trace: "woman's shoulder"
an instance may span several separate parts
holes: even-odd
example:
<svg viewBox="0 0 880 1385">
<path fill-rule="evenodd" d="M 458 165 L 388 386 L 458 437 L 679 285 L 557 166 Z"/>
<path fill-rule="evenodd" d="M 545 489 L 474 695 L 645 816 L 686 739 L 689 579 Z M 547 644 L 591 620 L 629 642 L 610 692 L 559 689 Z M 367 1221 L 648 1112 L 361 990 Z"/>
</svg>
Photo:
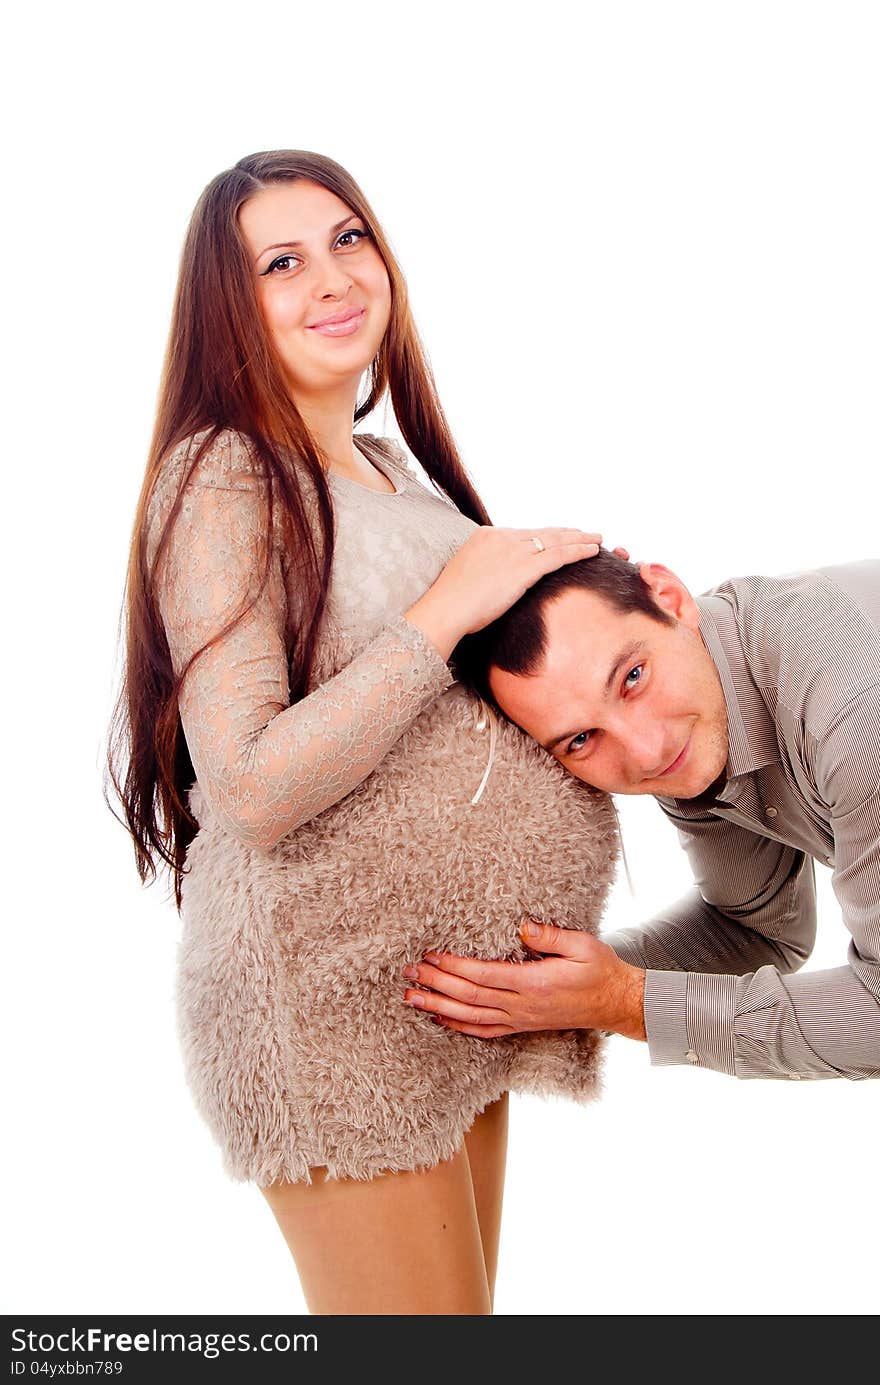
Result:
<svg viewBox="0 0 880 1385">
<path fill-rule="evenodd" d="M 215 487 L 225 489 L 251 489 L 265 477 L 265 468 L 254 443 L 248 436 L 234 429 L 207 427 L 179 441 L 170 448 L 162 462 L 160 476 L 166 483 L 179 482 L 186 476 L 188 485 Z"/>
<path fill-rule="evenodd" d="M 152 487 L 146 511 L 146 525 L 149 553 L 154 552 L 160 535 L 180 492 L 184 490 L 184 504 L 207 487 L 219 491 L 262 491 L 263 467 L 252 441 L 236 430 L 207 427 L 181 439 L 169 448 L 160 462 Z"/>
<path fill-rule="evenodd" d="M 366 433 L 356 433 L 357 440 L 365 443 L 367 447 L 375 449 L 384 461 L 388 462 L 394 469 L 398 473 L 411 478 L 415 478 L 415 472 L 411 462 L 401 443 L 397 439 Z"/>
</svg>

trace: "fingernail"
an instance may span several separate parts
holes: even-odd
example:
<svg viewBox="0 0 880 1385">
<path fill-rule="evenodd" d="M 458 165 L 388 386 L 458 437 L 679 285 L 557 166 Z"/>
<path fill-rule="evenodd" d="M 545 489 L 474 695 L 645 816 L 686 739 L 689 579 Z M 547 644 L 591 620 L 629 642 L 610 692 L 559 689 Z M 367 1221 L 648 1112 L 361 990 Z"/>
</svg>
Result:
<svg viewBox="0 0 880 1385">
<path fill-rule="evenodd" d="M 417 967 L 413 965 L 408 965 L 403 971 L 403 976 L 409 979 L 414 980 L 418 978 L 418 971 Z"/>
<path fill-rule="evenodd" d="M 440 955 L 435 952 L 426 952 L 424 955 L 426 960 L 432 963 L 440 963 Z"/>
<path fill-rule="evenodd" d="M 541 925 L 538 924 L 531 920 L 526 920 L 521 927 L 521 932 L 524 937 L 539 937 L 541 930 Z"/>
<path fill-rule="evenodd" d="M 417 1007 L 423 1007 L 424 1001 L 420 995 L 416 994 L 411 997 L 407 998 L 407 1003 Z"/>
</svg>

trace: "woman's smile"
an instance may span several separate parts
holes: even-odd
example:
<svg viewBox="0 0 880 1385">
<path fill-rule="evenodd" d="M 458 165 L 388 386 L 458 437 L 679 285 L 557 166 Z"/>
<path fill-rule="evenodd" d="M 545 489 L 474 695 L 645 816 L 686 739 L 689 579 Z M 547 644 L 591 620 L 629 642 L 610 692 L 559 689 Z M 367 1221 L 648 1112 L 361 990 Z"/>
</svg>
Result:
<svg viewBox="0 0 880 1385">
<path fill-rule="evenodd" d="M 361 377 L 377 356 L 389 322 L 391 307 L 391 287 L 387 268 L 364 219 L 331 191 L 306 179 L 265 186 L 242 206 L 238 219 L 255 274 L 261 314 L 269 336 L 281 360 L 291 393 L 301 408 L 307 399 L 336 397 L 340 388 L 348 392 L 353 415 Z"/>
<path fill-rule="evenodd" d="M 314 323 L 308 325 L 308 330 L 317 332 L 324 336 L 334 337 L 351 336 L 357 331 L 365 319 L 366 313 L 366 308 L 349 308 L 328 316 Z"/>
</svg>

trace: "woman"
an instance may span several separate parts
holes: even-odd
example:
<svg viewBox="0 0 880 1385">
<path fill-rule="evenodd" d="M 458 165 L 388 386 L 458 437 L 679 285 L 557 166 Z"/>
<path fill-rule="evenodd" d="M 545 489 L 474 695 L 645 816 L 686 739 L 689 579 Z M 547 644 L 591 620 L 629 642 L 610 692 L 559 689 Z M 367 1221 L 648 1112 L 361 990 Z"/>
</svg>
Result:
<svg viewBox="0 0 880 1385">
<path fill-rule="evenodd" d="M 598 537 L 575 529 L 495 530 L 459 460 L 408 310 L 405 284 L 373 211 L 345 170 L 319 155 L 281 150 L 249 156 L 213 180 L 199 200 L 186 239 L 150 457 L 136 518 L 129 573 L 127 663 L 110 760 L 144 880 L 162 859 L 172 868 L 182 924 L 177 1010 L 189 1083 L 232 1177 L 259 1184 L 292 1250 L 312 1313 L 490 1313 L 497 1258 L 510 1088 L 590 1097 L 596 1086 L 599 1042 L 595 1033 L 531 1034 L 484 1042 L 432 1025 L 402 973 L 432 948 L 523 958 L 517 927 L 525 914 L 594 929 L 613 872 L 617 831 L 610 802 L 579 785 L 550 757 L 454 682 L 448 661 L 458 640 L 507 609 L 543 572 L 596 552 Z M 419 482 L 396 443 L 352 431 L 388 391 L 404 438 L 438 492 Z"/>
</svg>

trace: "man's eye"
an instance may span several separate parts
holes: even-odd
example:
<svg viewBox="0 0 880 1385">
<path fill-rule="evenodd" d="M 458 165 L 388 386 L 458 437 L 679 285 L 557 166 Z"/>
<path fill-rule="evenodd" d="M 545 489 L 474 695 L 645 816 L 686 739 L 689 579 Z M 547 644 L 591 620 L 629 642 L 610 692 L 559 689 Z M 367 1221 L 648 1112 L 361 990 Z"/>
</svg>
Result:
<svg viewBox="0 0 880 1385">
<path fill-rule="evenodd" d="M 625 687 L 634 687 L 641 679 L 644 665 L 639 665 L 632 668 L 625 678 Z"/>
<path fill-rule="evenodd" d="M 585 731 L 572 739 L 568 744 L 566 753 L 571 754 L 583 748 L 587 744 L 592 732 Z"/>
</svg>

